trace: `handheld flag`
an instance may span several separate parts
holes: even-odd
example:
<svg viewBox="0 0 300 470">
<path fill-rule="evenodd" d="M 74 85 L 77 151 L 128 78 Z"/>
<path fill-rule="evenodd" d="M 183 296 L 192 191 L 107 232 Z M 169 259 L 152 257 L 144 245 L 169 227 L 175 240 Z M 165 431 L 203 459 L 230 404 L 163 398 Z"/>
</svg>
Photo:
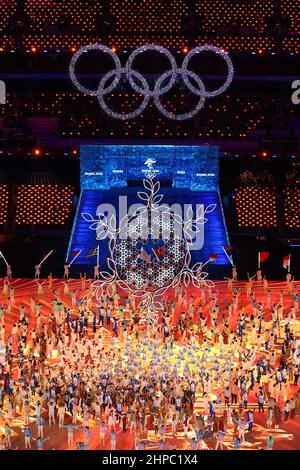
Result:
<svg viewBox="0 0 300 470">
<path fill-rule="evenodd" d="M 74 257 L 73 257 L 68 266 L 70 267 L 80 254 L 81 254 L 82 250 L 73 250 L 72 253 Z"/>
<path fill-rule="evenodd" d="M 262 263 L 266 261 L 269 257 L 270 253 L 266 251 L 261 251 L 263 252 L 259 252 L 259 257 L 260 263 Z"/>
</svg>

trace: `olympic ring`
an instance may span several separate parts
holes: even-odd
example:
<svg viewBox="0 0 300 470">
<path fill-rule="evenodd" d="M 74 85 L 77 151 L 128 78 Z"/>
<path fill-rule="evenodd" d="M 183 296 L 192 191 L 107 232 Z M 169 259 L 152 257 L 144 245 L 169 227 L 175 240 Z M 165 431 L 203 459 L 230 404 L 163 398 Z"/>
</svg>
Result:
<svg viewBox="0 0 300 470">
<path fill-rule="evenodd" d="M 149 44 L 140 47 L 131 53 L 124 68 L 122 66 L 120 60 L 116 54 L 107 46 L 100 44 L 92 44 L 83 47 L 76 52 L 72 58 L 69 69 L 70 77 L 76 88 L 81 92 L 92 96 L 96 96 L 101 107 L 107 114 L 113 118 L 123 120 L 129 120 L 134 118 L 141 114 L 146 108 L 151 97 L 159 112 L 170 119 L 179 121 L 189 119 L 196 115 L 204 106 L 206 98 L 211 98 L 222 94 L 230 85 L 233 79 L 234 73 L 234 68 L 231 60 L 228 54 L 217 47 L 209 45 L 205 45 L 196 47 L 189 52 L 182 63 L 182 67 L 178 68 L 176 61 L 172 54 L 165 48 L 159 45 Z M 113 60 L 115 65 L 115 69 L 108 72 L 102 77 L 96 90 L 94 90 L 84 87 L 77 78 L 75 69 L 79 58 L 85 53 L 93 50 L 109 54 Z M 196 54 L 204 52 L 212 52 L 223 58 L 227 66 L 228 71 L 226 80 L 220 87 L 212 91 L 207 91 L 204 84 L 199 75 L 188 68 L 191 58 Z M 143 100 L 140 106 L 134 111 L 127 114 L 115 112 L 108 107 L 103 97 L 113 91 L 118 85 L 122 75 L 125 75 L 133 90 L 143 96 Z M 199 100 L 193 110 L 182 114 L 176 114 L 165 109 L 161 102 L 160 97 L 170 91 L 176 81 L 177 76 L 181 76 L 184 83 L 190 92 L 198 96 Z M 154 85 L 154 89 L 151 89 L 147 81 L 142 74 L 133 68 L 134 61 L 138 55 L 151 51 L 160 53 L 166 57 L 170 63 L 171 69 L 161 74 Z M 106 84 L 114 77 L 110 84 Z M 167 84 L 163 84 L 167 79 Z"/>
</svg>

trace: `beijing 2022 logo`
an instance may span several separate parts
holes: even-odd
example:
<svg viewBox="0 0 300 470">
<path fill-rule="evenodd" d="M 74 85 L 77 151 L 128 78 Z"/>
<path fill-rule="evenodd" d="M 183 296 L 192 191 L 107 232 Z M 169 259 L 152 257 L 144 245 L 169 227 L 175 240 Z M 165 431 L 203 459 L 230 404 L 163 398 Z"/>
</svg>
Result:
<svg viewBox="0 0 300 470">
<path fill-rule="evenodd" d="M 234 67 L 228 53 L 215 46 L 205 45 L 196 47 L 189 52 L 184 59 L 181 67 L 178 67 L 175 59 L 168 49 L 158 45 L 153 44 L 149 44 L 139 47 L 131 53 L 124 67 L 122 66 L 119 58 L 115 52 L 107 46 L 100 44 L 92 44 L 84 47 L 77 51 L 72 58 L 69 69 L 71 79 L 76 88 L 82 93 L 97 97 L 100 106 L 104 112 L 113 118 L 123 120 L 130 120 L 140 115 L 146 108 L 151 98 L 161 114 L 170 119 L 181 121 L 189 119 L 195 116 L 203 107 L 207 98 L 213 98 L 225 92 L 232 82 L 234 74 Z M 77 78 L 76 67 L 78 60 L 85 54 L 92 51 L 98 51 L 109 55 L 113 60 L 115 68 L 109 71 L 100 78 L 97 88 L 93 90 L 83 86 Z M 204 52 L 211 52 L 219 56 L 224 60 L 227 67 L 227 76 L 223 84 L 214 90 L 210 91 L 206 89 L 203 81 L 200 76 L 189 68 L 190 61 L 194 56 Z M 143 98 L 142 102 L 136 110 L 128 113 L 122 113 L 116 112 L 109 108 L 105 100 L 106 96 L 117 88 L 120 83 L 122 76 L 125 76 L 134 92 L 140 94 Z M 166 110 L 161 101 L 161 97 L 172 89 L 178 77 L 181 77 L 185 85 L 190 92 L 197 96 L 197 103 L 193 110 L 181 114 Z M 134 62 L 137 57 L 145 52 L 155 52 L 164 55 L 169 62 L 170 66 L 169 70 L 161 74 L 151 89 L 147 80 L 139 71 L 134 68 Z"/>
<path fill-rule="evenodd" d="M 6 103 L 6 85 L 4 81 L 0 80 L 0 104 L 5 105 Z"/>
</svg>

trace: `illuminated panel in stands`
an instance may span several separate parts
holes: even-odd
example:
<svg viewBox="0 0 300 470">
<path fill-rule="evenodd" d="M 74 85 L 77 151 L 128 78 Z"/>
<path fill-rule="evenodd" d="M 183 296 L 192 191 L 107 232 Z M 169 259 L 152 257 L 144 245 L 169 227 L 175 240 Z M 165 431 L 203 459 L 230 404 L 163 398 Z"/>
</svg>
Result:
<svg viewBox="0 0 300 470">
<path fill-rule="evenodd" d="M 9 193 L 7 185 L 3 184 L 1 184 L 0 187 L 0 223 L 1 225 L 5 223 L 7 219 L 8 202 L 9 198 Z"/>
<path fill-rule="evenodd" d="M 61 136 L 66 137 L 131 136 L 142 137 L 147 134 L 153 137 L 175 137 L 184 138 L 188 136 L 195 136 L 207 139 L 245 139 L 256 129 L 261 128 L 270 105 L 269 95 L 259 99 L 247 95 L 233 96 L 227 95 L 208 104 L 196 121 L 183 122 L 177 123 L 165 118 L 159 114 L 154 106 L 150 104 L 148 110 L 139 117 L 129 122 L 119 122 L 111 119 L 102 113 L 101 126 L 98 117 L 100 113 L 96 98 L 83 96 L 77 93 L 62 93 L 50 94 L 46 93 L 41 95 L 40 99 L 36 100 L 34 96 L 27 96 L 25 106 L 29 114 L 60 116 L 62 120 L 61 129 Z M 105 98 L 110 107 L 125 112 L 138 107 L 141 100 L 135 93 L 112 93 Z M 171 98 L 162 99 L 163 104 L 170 110 L 189 110 L 185 103 L 186 95 L 175 91 Z M 66 120 L 64 116 L 69 116 Z"/>
<path fill-rule="evenodd" d="M 25 224 L 57 225 L 63 225 L 67 220 L 70 214 L 71 197 L 74 192 L 73 188 L 69 185 L 45 184 L 23 184 L 18 187 L 17 194 L 17 201 L 16 222 L 18 225 Z"/>
<path fill-rule="evenodd" d="M 237 220 L 237 224 L 239 228 L 274 227 L 277 225 L 276 205 L 276 200 L 274 192 L 270 189 L 262 187 L 241 187 L 237 189 L 235 197 Z"/>
<path fill-rule="evenodd" d="M 285 225 L 289 228 L 300 228 L 300 188 L 288 188 L 285 192 L 284 213 Z"/>
</svg>

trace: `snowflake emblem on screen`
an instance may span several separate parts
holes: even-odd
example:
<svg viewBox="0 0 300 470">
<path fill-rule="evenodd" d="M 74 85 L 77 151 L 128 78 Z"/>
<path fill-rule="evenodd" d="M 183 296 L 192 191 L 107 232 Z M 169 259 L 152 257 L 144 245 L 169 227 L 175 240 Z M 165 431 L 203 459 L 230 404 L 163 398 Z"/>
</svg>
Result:
<svg viewBox="0 0 300 470">
<path fill-rule="evenodd" d="M 112 296 L 116 288 L 121 288 L 135 298 L 144 320 L 153 325 L 156 324 L 158 311 L 163 308 L 162 297 L 168 289 L 176 287 L 181 284 L 187 287 L 191 284 L 199 289 L 205 287 L 214 287 L 213 282 L 207 279 L 208 273 L 201 269 L 209 261 L 197 263 L 191 266 L 191 255 L 190 250 L 195 234 L 207 220 L 206 215 L 215 209 L 215 204 L 210 205 L 205 208 L 202 206 L 197 209 L 195 216 L 191 207 L 189 207 L 185 218 L 171 210 L 169 205 L 161 203 L 164 196 L 160 192 L 160 182 L 156 178 L 153 166 L 156 162 L 149 158 L 145 163 L 147 167 L 146 176 L 143 180 L 143 191 L 137 192 L 137 199 L 142 202 L 136 205 L 132 213 L 128 213 L 120 220 L 118 226 L 115 215 L 108 217 L 102 213 L 98 214 L 96 220 L 90 213 L 82 213 L 82 217 L 90 224 L 90 229 L 96 231 L 96 240 L 108 239 L 109 256 L 107 260 L 107 270 L 100 272 L 100 279 L 93 282 L 92 296 L 99 302 L 103 290 L 107 290 L 108 295 Z"/>
</svg>

